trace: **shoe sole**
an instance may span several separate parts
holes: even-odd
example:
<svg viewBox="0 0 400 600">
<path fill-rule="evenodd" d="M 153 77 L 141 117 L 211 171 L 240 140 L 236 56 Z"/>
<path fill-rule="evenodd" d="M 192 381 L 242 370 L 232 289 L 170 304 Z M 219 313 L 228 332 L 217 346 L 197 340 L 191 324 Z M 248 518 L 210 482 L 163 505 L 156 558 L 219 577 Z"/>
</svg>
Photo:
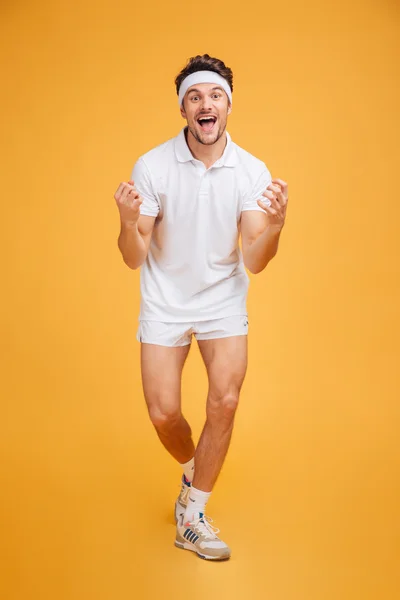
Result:
<svg viewBox="0 0 400 600">
<path fill-rule="evenodd" d="M 178 548 L 192 551 L 193 552 L 199 557 L 205 560 L 218 561 L 225 561 L 230 559 L 230 556 L 221 557 L 209 556 L 202 554 L 196 550 L 197 549 L 190 544 L 188 543 L 182 543 L 176 540 L 175 541 L 175 546 Z"/>
</svg>

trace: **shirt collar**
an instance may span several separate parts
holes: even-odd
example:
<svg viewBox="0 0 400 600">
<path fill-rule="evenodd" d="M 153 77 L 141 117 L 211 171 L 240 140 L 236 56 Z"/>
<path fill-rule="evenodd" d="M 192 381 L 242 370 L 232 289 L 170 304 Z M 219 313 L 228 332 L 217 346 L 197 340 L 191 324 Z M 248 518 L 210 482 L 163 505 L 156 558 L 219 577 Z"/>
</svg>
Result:
<svg viewBox="0 0 400 600">
<path fill-rule="evenodd" d="M 187 144 L 185 136 L 185 131 L 186 127 L 184 127 L 176 137 L 175 140 L 175 152 L 178 162 L 187 162 L 195 160 Z M 235 148 L 235 144 L 232 142 L 230 134 L 226 130 L 227 143 L 222 156 L 216 161 L 213 166 L 223 166 L 232 167 L 237 164 L 237 154 Z"/>
</svg>

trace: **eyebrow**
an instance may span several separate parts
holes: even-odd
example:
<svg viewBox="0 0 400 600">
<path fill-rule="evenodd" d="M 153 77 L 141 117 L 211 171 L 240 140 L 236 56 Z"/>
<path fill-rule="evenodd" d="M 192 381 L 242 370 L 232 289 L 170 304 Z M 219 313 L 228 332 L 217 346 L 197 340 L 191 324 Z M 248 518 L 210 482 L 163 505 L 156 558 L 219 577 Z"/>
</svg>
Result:
<svg viewBox="0 0 400 600">
<path fill-rule="evenodd" d="M 189 95 L 192 91 L 193 92 L 201 93 L 201 90 L 194 88 L 190 89 L 188 92 Z M 224 91 L 222 87 L 218 86 L 214 87 L 209 91 L 221 90 L 219 91 Z"/>
</svg>

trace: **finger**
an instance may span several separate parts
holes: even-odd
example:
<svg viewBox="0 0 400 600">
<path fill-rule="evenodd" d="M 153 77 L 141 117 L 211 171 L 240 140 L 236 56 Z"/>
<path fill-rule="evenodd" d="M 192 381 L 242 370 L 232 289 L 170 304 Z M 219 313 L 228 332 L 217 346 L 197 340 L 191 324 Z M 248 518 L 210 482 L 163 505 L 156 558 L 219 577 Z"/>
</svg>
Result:
<svg viewBox="0 0 400 600">
<path fill-rule="evenodd" d="M 269 215 L 274 216 L 278 215 L 277 214 L 277 211 L 274 209 L 270 207 L 267 207 L 266 211 Z"/>
<path fill-rule="evenodd" d="M 140 196 L 137 194 L 131 192 L 131 193 L 128 194 L 127 199 L 125 203 L 127 206 L 134 207 L 139 199 L 140 199 Z"/>
<path fill-rule="evenodd" d="M 278 193 L 282 191 L 281 187 L 279 185 L 271 183 L 268 187 L 267 189 L 272 191 L 276 193 Z"/>
<path fill-rule="evenodd" d="M 279 203 L 278 203 L 276 199 L 273 199 L 271 203 L 270 209 L 275 211 L 275 215 L 281 208 L 281 207 Z"/>
<path fill-rule="evenodd" d="M 132 191 L 137 192 L 137 188 L 136 188 L 134 183 L 133 181 L 129 181 L 127 185 L 129 185 L 129 186 L 131 190 Z"/>
<path fill-rule="evenodd" d="M 268 191 L 267 191 L 262 194 L 271 200 L 271 204 L 277 205 L 276 204 L 279 206 L 279 202 L 275 193 Z"/>
<path fill-rule="evenodd" d="M 140 207 L 143 202 L 143 200 L 139 197 L 133 201 L 132 206 L 133 208 L 137 208 Z"/>
<path fill-rule="evenodd" d="M 133 186 L 135 185 L 133 180 L 129 180 L 128 183 L 129 184 Z"/>
<path fill-rule="evenodd" d="M 257 200 L 257 204 L 262 208 L 264 212 L 268 212 L 267 211 L 268 206 L 262 201 L 261 200 Z"/>
<path fill-rule="evenodd" d="M 282 190 L 286 198 L 288 195 L 288 183 L 281 179 L 276 178 L 278 179 L 273 179 L 272 182 L 275 183 L 279 184 L 282 186 Z"/>
<path fill-rule="evenodd" d="M 285 188 L 288 187 L 288 183 L 283 180 L 279 178 L 274 178 L 273 180 L 272 178 L 272 183 L 276 183 L 280 185 Z"/>
<path fill-rule="evenodd" d="M 134 194 L 138 194 L 135 188 L 134 188 L 128 184 L 124 184 L 124 188 L 120 199 L 121 202 L 126 202 L 128 196 L 131 197 L 131 193 Z"/>
<path fill-rule="evenodd" d="M 275 198 L 277 194 L 273 191 L 268 189 L 264 191 L 263 194 L 264 195 L 270 198 Z"/>
<path fill-rule="evenodd" d="M 117 200 L 119 200 L 121 194 L 124 187 L 124 183 L 120 183 L 120 184 L 117 189 L 114 195 L 114 198 Z"/>
<path fill-rule="evenodd" d="M 267 195 L 265 192 L 261 195 L 265 197 L 261 198 L 260 199 L 260 200 L 270 206 L 271 204 L 271 200 Z"/>
<path fill-rule="evenodd" d="M 287 200 L 283 193 L 284 192 L 279 192 L 278 194 L 277 192 L 276 199 L 279 206 L 284 206 L 287 202 Z"/>
<path fill-rule="evenodd" d="M 274 209 L 263 204 L 261 200 L 257 200 L 258 204 L 267 214 L 276 215 L 277 213 L 278 212 Z"/>
<path fill-rule="evenodd" d="M 284 194 L 282 191 L 278 196 L 280 202 L 282 206 L 285 206 L 287 203 L 288 199 Z"/>
</svg>

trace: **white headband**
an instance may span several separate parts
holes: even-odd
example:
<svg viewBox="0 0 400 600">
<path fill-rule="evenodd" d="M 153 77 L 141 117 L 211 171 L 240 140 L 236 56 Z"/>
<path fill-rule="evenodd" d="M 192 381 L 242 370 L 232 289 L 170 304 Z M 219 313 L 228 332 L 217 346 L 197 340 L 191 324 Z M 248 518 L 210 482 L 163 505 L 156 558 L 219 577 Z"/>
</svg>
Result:
<svg viewBox="0 0 400 600">
<path fill-rule="evenodd" d="M 227 94 L 231 104 L 232 104 L 232 92 L 230 87 L 227 81 L 221 76 L 217 73 L 212 71 L 197 71 L 187 76 L 182 82 L 179 89 L 179 106 L 181 107 L 183 99 L 188 89 L 195 84 L 202 83 L 215 83 L 222 87 Z"/>
</svg>

